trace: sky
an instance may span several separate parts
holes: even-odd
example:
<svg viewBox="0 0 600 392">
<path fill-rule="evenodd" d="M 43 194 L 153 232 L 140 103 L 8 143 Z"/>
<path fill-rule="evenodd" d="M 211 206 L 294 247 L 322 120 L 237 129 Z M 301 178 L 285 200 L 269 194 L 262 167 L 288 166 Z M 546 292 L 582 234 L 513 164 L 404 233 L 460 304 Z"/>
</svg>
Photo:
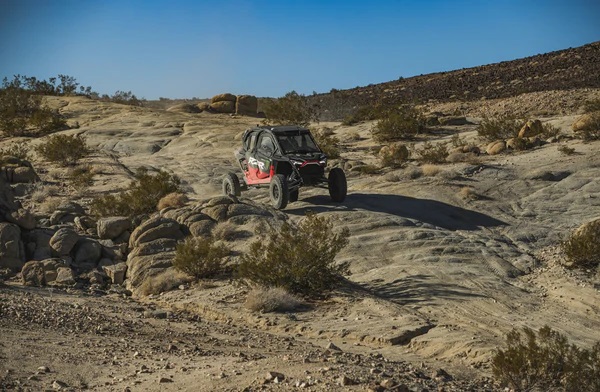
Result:
<svg viewBox="0 0 600 392">
<path fill-rule="evenodd" d="M 600 1 L 596 0 L 387 0 L 321 0 L 257 0 L 197 1 L 185 0 L 0 0 L 0 78 L 19 74 L 44 79 L 61 74 L 75 77 L 79 83 L 105 95 L 118 91 L 132 91 L 137 97 L 146 99 L 208 97 L 224 92 L 279 97 L 292 90 L 307 95 L 395 80 L 399 78 L 489 64 L 579 46 L 600 40 Z"/>
</svg>

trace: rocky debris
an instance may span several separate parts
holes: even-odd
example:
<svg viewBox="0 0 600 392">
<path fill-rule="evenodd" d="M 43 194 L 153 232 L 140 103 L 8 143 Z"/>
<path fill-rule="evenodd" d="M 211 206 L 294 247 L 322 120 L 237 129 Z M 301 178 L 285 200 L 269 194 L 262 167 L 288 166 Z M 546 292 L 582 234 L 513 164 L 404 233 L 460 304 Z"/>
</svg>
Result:
<svg viewBox="0 0 600 392">
<path fill-rule="evenodd" d="M 75 276 L 72 269 L 68 267 L 59 267 L 57 270 L 57 274 L 56 278 L 54 282 L 55 284 L 69 286 L 75 284 Z"/>
<path fill-rule="evenodd" d="M 86 215 L 85 209 L 77 203 L 71 201 L 67 201 L 62 203 L 57 207 L 55 212 L 51 215 L 50 220 L 50 224 L 57 225 L 63 223 L 73 223 L 76 217 L 80 217 Z"/>
<path fill-rule="evenodd" d="M 271 371 L 269 371 L 265 376 L 264 381 L 265 379 L 265 383 L 279 383 L 285 380 L 285 375 L 279 372 Z"/>
<path fill-rule="evenodd" d="M 120 263 L 113 265 L 107 265 L 102 267 L 103 270 L 113 284 L 123 284 L 125 277 L 127 269 L 127 264 L 123 262 L 124 263 Z"/>
<path fill-rule="evenodd" d="M 488 144 L 486 148 L 486 153 L 489 155 L 496 155 L 501 153 L 506 150 L 506 142 L 502 140 L 498 140 L 500 141 L 495 141 Z"/>
<path fill-rule="evenodd" d="M 25 264 L 25 251 L 23 243 L 21 239 L 21 231 L 17 225 L 10 223 L 0 223 L 0 268 L 8 268 L 17 271 Z"/>
<path fill-rule="evenodd" d="M 21 270 L 22 284 L 28 286 L 36 286 L 38 287 L 45 286 L 46 282 L 45 276 L 44 265 L 39 261 L 30 261 L 25 264 Z"/>
<path fill-rule="evenodd" d="M 35 228 L 37 224 L 35 217 L 31 212 L 27 209 L 20 208 L 20 209 L 6 214 L 5 217 L 8 222 L 13 223 L 17 225 L 21 228 L 25 230 L 31 230 Z"/>
<path fill-rule="evenodd" d="M 29 161 L 12 156 L 2 156 L 0 164 L 0 178 L 12 184 L 17 184 L 32 183 L 40 180 L 37 174 Z"/>
<path fill-rule="evenodd" d="M 122 216 L 112 216 L 114 217 L 102 218 L 98 219 L 97 226 L 98 237 L 101 239 L 109 239 L 111 240 L 120 237 L 123 233 L 131 228 L 131 221 L 129 218 Z"/>
</svg>

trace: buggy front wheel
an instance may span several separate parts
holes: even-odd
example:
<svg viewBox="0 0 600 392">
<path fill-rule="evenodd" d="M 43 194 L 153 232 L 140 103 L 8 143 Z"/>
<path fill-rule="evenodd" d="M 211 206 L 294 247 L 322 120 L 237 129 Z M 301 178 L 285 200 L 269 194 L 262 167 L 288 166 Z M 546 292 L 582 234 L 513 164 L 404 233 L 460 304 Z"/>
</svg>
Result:
<svg viewBox="0 0 600 392">
<path fill-rule="evenodd" d="M 241 189 L 240 182 L 236 174 L 229 172 L 224 176 L 222 184 L 222 189 L 225 196 L 233 195 L 239 197 L 241 194 Z"/>
<path fill-rule="evenodd" d="M 272 205 L 277 209 L 284 209 L 287 205 L 289 200 L 290 194 L 287 180 L 285 176 L 281 174 L 276 174 L 271 180 L 269 190 L 269 194 Z"/>
</svg>

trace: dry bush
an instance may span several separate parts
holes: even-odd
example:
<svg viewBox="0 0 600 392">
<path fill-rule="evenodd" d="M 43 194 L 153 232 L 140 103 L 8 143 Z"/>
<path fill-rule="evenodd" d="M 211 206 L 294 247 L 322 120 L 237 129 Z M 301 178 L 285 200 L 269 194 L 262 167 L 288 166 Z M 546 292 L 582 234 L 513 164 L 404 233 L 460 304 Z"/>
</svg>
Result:
<svg viewBox="0 0 600 392">
<path fill-rule="evenodd" d="M 335 159 L 340 157 L 339 143 L 339 139 L 333 135 L 332 131 L 327 129 L 323 130 L 319 130 L 312 133 L 318 146 L 326 154 L 329 159 Z"/>
<path fill-rule="evenodd" d="M 562 248 L 567 258 L 568 265 L 574 268 L 592 268 L 600 266 L 600 218 L 582 226 L 573 232 L 562 244 Z"/>
<path fill-rule="evenodd" d="M 76 190 L 81 191 L 93 185 L 94 181 L 94 175 L 89 166 L 83 166 L 75 168 L 68 171 L 67 175 L 67 179 L 70 183 Z"/>
<path fill-rule="evenodd" d="M 43 158 L 51 162 L 57 163 L 63 166 L 75 165 L 80 159 L 90 154 L 91 150 L 89 149 L 83 136 L 79 135 L 52 135 L 44 142 L 36 147 L 36 152 L 40 154 Z"/>
<path fill-rule="evenodd" d="M 591 350 L 581 349 L 569 343 L 566 337 L 546 326 L 536 333 L 527 327 L 523 327 L 523 335 L 515 328 L 506 337 L 507 350 L 498 350 L 492 359 L 492 370 L 494 375 L 503 386 L 507 386 L 516 391 L 549 390 L 557 390 L 587 392 L 596 392 L 600 390 L 600 342 L 596 343 Z"/>
<path fill-rule="evenodd" d="M 596 111 L 585 116 L 589 116 L 586 122 L 581 126 L 579 128 L 576 133 L 581 135 L 581 138 L 586 141 L 596 140 L 600 140 L 600 111 Z"/>
<path fill-rule="evenodd" d="M 127 216 L 131 217 L 153 212 L 161 199 L 168 194 L 178 192 L 180 180 L 175 176 L 162 171 L 154 175 L 149 174 L 147 170 L 141 169 L 136 174 L 136 181 L 132 182 L 127 190 L 123 191 L 116 195 L 110 194 L 93 199 L 91 203 L 91 210 L 94 215 L 99 216 Z"/>
<path fill-rule="evenodd" d="M 429 142 L 425 142 L 421 147 L 421 148 L 416 150 L 417 160 L 423 163 L 431 163 L 436 164 L 445 163 L 447 158 L 449 154 L 447 146 L 445 143 L 441 143 L 433 144 Z"/>
<path fill-rule="evenodd" d="M 53 185 L 45 185 L 40 182 L 35 184 L 32 192 L 31 193 L 31 200 L 37 203 L 41 203 L 53 196 L 57 196 L 60 192 L 60 187 Z"/>
<path fill-rule="evenodd" d="M 361 139 L 361 137 L 359 133 L 357 132 L 350 132 L 345 136 L 345 140 L 350 141 L 360 141 Z"/>
<path fill-rule="evenodd" d="M 371 131 L 374 139 L 380 143 L 401 140 L 411 138 L 423 131 L 425 128 L 425 118 L 422 112 L 414 106 L 410 105 L 404 105 L 397 108 L 389 109 L 384 112 L 375 126 Z"/>
<path fill-rule="evenodd" d="M 520 130 L 524 123 L 524 121 L 513 116 L 507 115 L 502 115 L 497 117 L 492 117 L 484 116 L 477 129 L 479 136 L 489 141 L 504 140 L 517 137 Z"/>
<path fill-rule="evenodd" d="M 368 175 L 372 175 L 377 174 L 380 172 L 380 168 L 374 165 L 366 164 L 368 165 L 362 165 L 353 167 L 353 171 L 357 171 L 361 174 Z"/>
<path fill-rule="evenodd" d="M 410 153 L 406 145 L 397 143 L 382 147 L 378 154 L 381 161 L 382 167 L 387 167 L 398 168 L 403 166 L 409 159 Z"/>
<path fill-rule="evenodd" d="M 401 180 L 401 176 L 399 174 L 391 172 L 392 173 L 388 173 L 383 176 L 383 179 L 388 182 L 397 182 Z"/>
<path fill-rule="evenodd" d="M 600 98 L 596 98 L 596 99 L 587 100 L 583 105 L 583 109 L 584 113 L 589 113 L 596 112 L 600 111 Z"/>
<path fill-rule="evenodd" d="M 564 155 L 571 155 L 575 154 L 575 149 L 573 148 L 571 148 L 566 145 L 562 145 L 558 147 L 558 151 L 562 153 Z"/>
<path fill-rule="evenodd" d="M 246 283 L 250 282 L 263 287 L 282 287 L 292 293 L 313 296 L 319 296 L 331 290 L 339 284 L 343 275 L 348 274 L 348 267 L 347 263 L 335 264 L 335 256 L 348 244 L 349 230 L 345 228 L 338 232 L 334 232 L 332 222 L 327 218 L 314 214 L 306 216 L 297 226 L 286 222 L 279 228 L 270 228 L 267 234 L 259 240 L 251 244 L 249 250 L 243 255 L 237 271 L 237 276 L 241 281 Z"/>
<path fill-rule="evenodd" d="M 38 205 L 39 210 L 44 213 L 49 214 L 55 212 L 61 203 L 62 202 L 60 198 L 54 197 L 49 197 L 51 198 L 47 198 L 42 202 Z"/>
<path fill-rule="evenodd" d="M 145 296 L 151 295 L 157 295 L 163 292 L 171 291 L 172 290 L 183 284 L 189 283 L 191 281 L 190 277 L 183 273 L 172 268 L 169 268 L 163 272 L 154 276 L 150 277 L 143 281 L 139 288 L 139 293 Z"/>
<path fill-rule="evenodd" d="M 189 237 L 184 241 L 176 246 L 176 253 L 173 264 L 177 269 L 190 275 L 197 279 L 214 277 L 225 272 L 226 258 L 230 253 L 230 249 L 223 245 L 217 243 L 215 239 L 211 237 L 199 237 L 195 238 Z"/>
<path fill-rule="evenodd" d="M 245 303 L 245 307 L 255 312 L 262 312 L 266 313 L 271 312 L 288 312 L 297 310 L 305 306 L 305 303 L 295 296 L 291 294 L 283 288 L 279 287 L 266 288 L 258 287 L 251 290 L 248 294 Z"/>
<path fill-rule="evenodd" d="M 173 192 L 168 194 L 159 200 L 157 207 L 158 210 L 161 210 L 165 208 L 180 208 L 186 205 L 189 200 L 187 196 L 184 194 L 176 192 Z"/>
<path fill-rule="evenodd" d="M 458 193 L 461 198 L 467 200 L 477 200 L 479 197 L 474 188 L 470 187 L 462 187 L 459 191 Z"/>
<path fill-rule="evenodd" d="M 440 173 L 442 169 L 438 166 L 429 164 L 426 164 L 421 166 L 421 170 L 423 175 L 428 177 L 432 177 L 435 176 Z"/>
<path fill-rule="evenodd" d="M 549 123 L 546 123 L 542 124 L 542 131 L 541 136 L 546 139 L 548 139 L 556 137 L 561 133 L 560 128 Z"/>
<path fill-rule="evenodd" d="M 30 154 L 28 143 L 26 142 L 20 142 L 11 145 L 6 148 L 0 149 L 0 156 L 10 156 L 15 157 L 19 159 L 29 161 L 30 159 L 29 152 Z"/>
</svg>

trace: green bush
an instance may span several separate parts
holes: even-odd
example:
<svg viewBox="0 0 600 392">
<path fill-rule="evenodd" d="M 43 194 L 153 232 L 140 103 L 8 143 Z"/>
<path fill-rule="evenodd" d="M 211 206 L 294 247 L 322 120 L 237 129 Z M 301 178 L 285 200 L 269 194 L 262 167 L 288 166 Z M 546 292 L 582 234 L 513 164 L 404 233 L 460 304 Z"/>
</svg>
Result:
<svg viewBox="0 0 600 392">
<path fill-rule="evenodd" d="M 176 176 L 168 174 L 167 172 L 161 171 L 154 175 L 149 174 L 146 169 L 139 169 L 135 176 L 136 180 L 130 184 L 129 189 L 123 191 L 116 195 L 110 194 L 99 197 L 92 200 L 91 207 L 92 213 L 97 216 L 126 216 L 133 217 L 155 211 L 158 203 L 165 196 L 171 193 L 178 192 L 180 181 Z"/>
<path fill-rule="evenodd" d="M 90 154 L 91 150 L 89 149 L 83 136 L 79 135 L 52 135 L 43 143 L 36 147 L 36 152 L 40 154 L 43 158 L 51 162 L 59 164 L 63 166 L 75 165 L 80 159 L 85 157 Z"/>
<path fill-rule="evenodd" d="M 301 294 L 309 296 L 319 296 L 332 289 L 341 282 L 341 277 L 348 273 L 348 267 L 346 263 L 335 264 L 335 256 L 348 244 L 349 230 L 345 228 L 336 233 L 330 220 L 315 214 L 306 216 L 297 226 L 286 222 L 279 228 L 272 228 L 259 240 L 251 244 L 248 252 L 243 255 L 237 271 L 238 278 L 247 283 L 251 282 L 264 287 L 281 287 L 292 293 Z"/>
<path fill-rule="evenodd" d="M 431 163 L 436 164 L 445 163 L 447 158 L 449 154 L 447 146 L 445 143 L 441 143 L 433 144 L 429 142 L 425 142 L 420 149 L 416 149 L 417 161 L 424 163 Z"/>
<path fill-rule="evenodd" d="M 425 129 L 425 118 L 422 112 L 412 105 L 403 105 L 399 107 L 383 110 L 379 117 L 380 119 L 371 131 L 374 139 L 378 142 L 383 143 L 393 141 L 408 139 L 413 137 L 421 132 Z"/>
<path fill-rule="evenodd" d="M 301 126 L 307 126 L 312 122 L 318 122 L 318 111 L 316 106 L 311 104 L 306 96 L 299 94 L 292 90 L 283 97 L 276 99 L 266 99 L 261 101 L 261 105 L 266 117 L 266 121 L 278 124 L 295 124 Z"/>
<path fill-rule="evenodd" d="M 523 328 L 523 336 L 517 329 L 513 329 L 507 336 L 506 342 L 507 346 L 506 350 L 499 350 L 492 359 L 492 370 L 494 375 L 503 386 L 507 386 L 517 391 L 546 390 L 557 388 L 565 391 L 596 392 L 600 390 L 600 342 L 596 343 L 591 350 L 584 350 L 569 344 L 567 338 L 545 325 L 537 334 L 527 327 Z"/>
<path fill-rule="evenodd" d="M 312 132 L 312 133 L 318 145 L 321 149 L 327 156 L 330 159 L 335 159 L 340 157 L 339 143 L 339 139 L 331 134 L 323 130 L 322 130 Z"/>
<path fill-rule="evenodd" d="M 515 118 L 517 117 L 506 115 L 495 117 L 484 116 L 477 129 L 479 136 L 489 141 L 504 140 L 518 137 L 519 132 L 525 121 Z"/>
<path fill-rule="evenodd" d="M 210 237 L 198 237 L 196 238 L 188 237 L 185 241 L 177 245 L 175 257 L 172 264 L 179 270 L 193 276 L 198 279 L 205 278 L 209 278 L 222 273 L 225 271 L 225 259 L 230 253 L 230 249 L 221 244 L 217 244 L 214 238 Z"/>
<path fill-rule="evenodd" d="M 596 267 L 600 265 L 600 218 L 582 226 L 571 234 L 562 244 L 562 248 L 567 258 L 568 264 L 573 267 L 582 268 Z"/>
</svg>

